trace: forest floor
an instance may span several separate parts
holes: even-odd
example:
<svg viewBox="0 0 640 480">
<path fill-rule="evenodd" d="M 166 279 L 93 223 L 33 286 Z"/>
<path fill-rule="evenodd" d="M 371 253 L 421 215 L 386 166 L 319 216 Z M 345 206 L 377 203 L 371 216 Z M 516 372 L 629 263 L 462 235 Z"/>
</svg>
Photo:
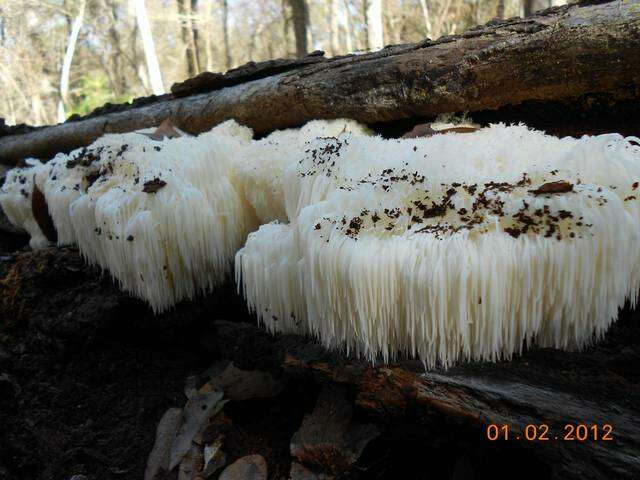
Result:
<svg viewBox="0 0 640 480">
<path fill-rule="evenodd" d="M 85 475 L 89 479 L 142 479 L 161 416 L 171 407 L 183 407 L 188 400 L 185 385 L 200 387 L 210 378 L 209 367 L 231 357 L 236 366 L 247 371 L 259 368 L 270 372 L 282 386 L 279 394 L 265 398 L 251 398 L 228 402 L 207 429 L 205 436 L 224 430 L 226 463 L 256 452 L 266 459 L 270 479 L 288 478 L 292 462 L 290 446 L 303 421 L 312 411 L 326 382 L 316 377 L 290 374 L 282 369 L 282 344 L 306 342 L 316 348 L 312 340 L 271 336 L 259 328 L 230 284 L 203 299 L 180 305 L 168 313 L 155 316 L 145 304 L 120 292 L 108 276 L 85 264 L 75 248 L 54 248 L 33 252 L 23 247 L 19 251 L 2 253 L 0 264 L 0 478 L 8 480 L 68 480 L 74 475 Z M 486 442 L 484 431 L 459 419 L 415 419 L 425 415 L 420 411 L 400 422 L 356 408 L 350 421 L 371 433 L 346 467 L 337 468 L 325 476 L 300 476 L 296 478 L 447 478 L 454 479 L 509 478 L 524 467 L 539 480 L 551 477 L 554 467 L 540 457 L 536 448 L 501 442 Z M 640 330 L 635 312 L 627 312 L 611 329 L 605 340 L 586 353 L 563 357 L 572 365 L 557 363 L 557 370 L 568 372 L 576 365 L 583 370 L 578 378 L 565 374 L 566 385 L 582 385 L 586 393 L 633 409 L 640 405 L 638 389 L 628 392 L 628 386 L 640 383 Z M 505 362 L 503 371 L 517 376 L 519 366 L 548 357 L 555 364 L 554 351 L 537 350 L 526 353 L 513 364 Z M 338 387 L 352 407 L 355 391 L 347 382 Z M 175 472 L 155 478 L 178 478 Z M 14 239 L 7 248 L 15 248 L 20 239 Z M 328 459 L 329 470 L 335 466 L 335 459 Z M 593 378 L 593 385 L 585 385 L 585 378 Z"/>
</svg>

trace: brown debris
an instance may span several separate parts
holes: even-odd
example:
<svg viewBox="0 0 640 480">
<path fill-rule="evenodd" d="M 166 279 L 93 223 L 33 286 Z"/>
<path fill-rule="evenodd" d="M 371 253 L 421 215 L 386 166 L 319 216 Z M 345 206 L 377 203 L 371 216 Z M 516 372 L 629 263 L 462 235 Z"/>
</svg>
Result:
<svg viewBox="0 0 640 480">
<path fill-rule="evenodd" d="M 169 470 L 173 469 L 181 463 L 186 454 L 190 451 L 193 442 L 196 437 L 202 433 L 208 424 L 209 418 L 215 415 L 224 405 L 222 392 L 216 390 L 209 392 L 200 392 L 188 401 L 183 410 L 183 416 L 184 420 L 172 442 L 170 459 Z"/>
<path fill-rule="evenodd" d="M 155 444 L 148 458 L 147 464 L 144 477 L 144 480 L 154 480 L 160 473 L 169 471 L 172 443 L 180 425 L 183 420 L 182 410 L 178 408 L 171 408 L 165 412 L 158 425 L 156 432 Z"/>
<path fill-rule="evenodd" d="M 166 186 L 166 182 L 156 177 L 152 180 L 148 181 L 143 184 L 143 192 L 148 193 L 155 193 L 165 186 Z"/>
<path fill-rule="evenodd" d="M 348 400 L 347 391 L 338 386 L 332 386 L 324 389 L 320 394 L 313 412 L 304 418 L 301 428 L 296 432 L 291 440 L 291 454 L 299 462 L 308 467 L 335 474 L 343 473 L 356 462 L 369 441 L 377 437 L 380 432 L 375 426 L 368 424 L 359 424 L 353 421 L 353 403 Z"/>
<path fill-rule="evenodd" d="M 553 194 L 565 193 L 573 191 L 573 184 L 563 180 L 559 181 L 546 183 L 534 190 L 530 190 L 530 193 L 533 193 L 534 195 Z"/>
<path fill-rule="evenodd" d="M 198 391 L 203 394 L 218 390 L 224 392 L 225 398 L 235 401 L 240 401 L 255 398 L 268 398 L 277 395 L 282 389 L 282 384 L 278 381 L 274 379 L 270 373 L 256 370 L 250 371 L 242 370 L 238 368 L 232 362 L 227 365 L 225 369 L 208 382 Z"/>
</svg>

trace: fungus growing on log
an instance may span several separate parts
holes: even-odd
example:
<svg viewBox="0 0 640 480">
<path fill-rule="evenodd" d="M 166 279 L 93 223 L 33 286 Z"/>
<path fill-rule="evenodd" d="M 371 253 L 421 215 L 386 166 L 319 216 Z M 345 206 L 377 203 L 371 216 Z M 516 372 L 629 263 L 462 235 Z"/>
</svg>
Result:
<svg viewBox="0 0 640 480">
<path fill-rule="evenodd" d="M 209 290 L 223 281 L 231 271 L 234 256 L 249 232 L 257 227 L 257 220 L 234 173 L 238 154 L 251 141 L 252 131 L 231 120 L 198 137 L 139 132 L 104 136 L 88 147 L 57 156 L 45 165 L 38 163 L 24 169 L 14 169 L 9 174 L 0 199 L 11 221 L 26 228 L 32 234 L 31 247 L 40 248 L 48 244 L 29 207 L 35 181 L 45 195 L 45 207 L 51 215 L 60 244 L 77 243 L 84 257 L 108 270 L 124 289 L 148 301 L 155 311 L 165 310 L 179 301 Z"/>
<path fill-rule="evenodd" d="M 148 301 L 156 311 L 162 311 L 183 299 L 189 299 L 220 284 L 231 271 L 234 253 L 240 248 L 249 232 L 258 226 L 252 208 L 247 203 L 233 172 L 236 154 L 250 141 L 251 131 L 231 122 L 227 122 L 198 137 L 167 138 L 161 141 L 136 133 L 106 136 L 100 142 L 104 148 L 97 177 L 81 196 L 68 207 L 81 252 L 90 260 L 109 270 L 125 289 Z"/>
<path fill-rule="evenodd" d="M 284 198 L 285 192 L 284 178 L 287 167 L 296 165 L 300 158 L 301 153 L 308 149 L 319 138 L 333 138 L 337 141 L 344 136 L 368 136 L 373 134 L 366 126 L 352 120 L 342 119 L 335 119 L 326 121 L 318 120 L 310 122 L 298 129 L 279 130 L 260 140 L 252 142 L 243 155 L 243 160 L 237 163 L 238 176 L 245 189 L 248 200 L 254 208 L 261 223 L 277 220 L 286 223 L 288 219 Z"/>
<path fill-rule="evenodd" d="M 384 140 L 352 120 L 314 121 L 299 130 L 276 131 L 264 139 L 253 141 L 251 131 L 230 120 L 197 137 L 132 133 L 104 136 L 89 147 L 9 173 L 0 199 L 11 220 L 30 229 L 34 248 L 47 243 L 28 199 L 36 184 L 43 193 L 61 244 L 77 242 L 84 257 L 110 271 L 124 289 L 148 301 L 156 312 L 217 286 L 230 273 L 235 254 L 237 279 L 250 307 L 271 331 L 300 332 L 318 336 L 325 344 L 387 361 L 401 354 L 419 357 L 427 366 L 450 365 L 460 360 L 494 360 L 510 357 L 529 344 L 577 349 L 601 336 L 627 300 L 635 305 L 640 279 L 640 209 L 635 192 L 640 181 L 640 149 L 637 140 L 616 135 L 559 139 L 521 126 L 455 129 L 434 136 Z"/>
<path fill-rule="evenodd" d="M 319 139 L 304 153 L 295 168 L 288 168 L 285 180 L 287 212 L 298 212 L 289 225 L 269 224 L 252 233 L 236 257 L 236 275 L 250 307 L 271 331 L 312 333 L 330 347 L 341 347 L 373 359 L 390 360 L 399 354 L 419 357 L 429 367 L 439 363 L 446 366 L 460 360 L 496 360 L 509 357 L 531 344 L 560 348 L 581 348 L 602 335 L 627 300 L 635 305 L 640 279 L 640 209 L 634 193 L 640 174 L 640 147 L 619 135 L 559 139 L 519 126 L 494 126 L 470 133 L 451 133 L 425 138 L 394 140 L 363 138 Z"/>
<path fill-rule="evenodd" d="M 3 185 L 0 191 L 0 204 L 11 223 L 26 230 L 30 236 L 30 246 L 34 249 L 44 248 L 50 244 L 33 213 L 32 199 L 36 182 L 36 177 L 40 177 L 39 172 L 45 170 L 46 166 L 34 159 L 27 159 L 24 167 L 15 168 L 8 171 Z"/>
</svg>

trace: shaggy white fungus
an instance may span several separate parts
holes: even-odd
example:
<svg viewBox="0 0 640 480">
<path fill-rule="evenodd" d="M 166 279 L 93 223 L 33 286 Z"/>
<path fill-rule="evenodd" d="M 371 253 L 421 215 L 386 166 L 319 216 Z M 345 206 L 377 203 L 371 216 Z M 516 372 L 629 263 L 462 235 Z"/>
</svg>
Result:
<svg viewBox="0 0 640 480">
<path fill-rule="evenodd" d="M 158 141 L 137 133 L 105 136 L 94 148 L 104 148 L 100 155 L 98 174 L 85 193 L 69 205 L 70 216 L 81 252 L 90 260 L 109 270 L 125 290 L 147 300 L 156 311 L 161 311 L 184 299 L 192 298 L 198 293 L 208 291 L 223 280 L 231 270 L 234 254 L 245 240 L 247 233 L 257 227 L 257 220 L 242 194 L 242 188 L 236 181 L 233 171 L 234 157 L 251 138 L 251 132 L 232 122 L 228 122 L 198 137 L 182 137 Z"/>
<path fill-rule="evenodd" d="M 26 166 L 9 170 L 6 175 L 4 184 L 0 190 L 0 204 L 10 222 L 15 225 L 25 229 L 30 235 L 30 246 L 34 249 L 44 248 L 50 244 L 34 216 L 32 208 L 32 199 L 36 177 L 42 177 L 42 173 L 46 174 L 47 167 L 37 160 L 33 159 L 26 159 Z"/>
<path fill-rule="evenodd" d="M 248 200 L 254 208 L 261 223 L 265 223 L 275 220 L 287 223 L 288 217 L 285 208 L 284 191 L 284 172 L 288 166 L 297 164 L 301 154 L 314 142 L 319 138 L 334 138 L 368 136 L 373 134 L 367 127 L 352 120 L 343 119 L 319 120 L 309 122 L 299 129 L 289 129 L 276 131 L 262 139 L 251 142 L 237 165 L 237 173 L 240 181 L 244 186 Z"/>
<path fill-rule="evenodd" d="M 84 257 L 110 271 L 124 289 L 148 301 L 156 312 L 215 287 L 230 273 L 235 253 L 237 281 L 251 307 L 270 330 L 314 334 L 326 344 L 386 361 L 402 354 L 419 357 L 427 366 L 451 364 L 460 360 L 497 360 L 521 351 L 524 344 L 571 348 L 581 347 L 601 336 L 627 300 L 635 306 L 640 280 L 640 141 L 618 135 L 560 139 L 520 126 L 497 125 L 466 134 L 449 133 L 423 138 L 388 140 L 373 136 L 367 128 L 350 120 L 314 121 L 302 128 L 280 131 L 253 142 L 252 131 L 230 120 L 197 137 L 180 136 L 180 132 L 165 124 L 157 131 L 104 136 L 89 147 L 10 171 L 0 193 L 0 203 L 12 222 L 29 230 L 33 249 L 48 245 L 40 201 L 51 218 L 59 244 L 77 243 Z"/>
<path fill-rule="evenodd" d="M 347 138 L 318 140 L 285 175 L 287 211 L 298 212 L 289 225 L 269 224 L 252 233 L 236 257 L 236 274 L 250 306 L 270 330 L 311 332 L 331 347 L 340 347 L 386 361 L 400 353 L 419 357 L 428 366 L 449 365 L 459 360 L 497 360 L 521 351 L 523 343 L 562 348 L 582 347 L 603 334 L 627 299 L 635 305 L 640 279 L 640 211 L 636 197 L 640 172 L 640 147 L 619 135 L 558 139 L 520 126 L 506 127 L 499 125 L 473 133 L 441 135 L 414 139 Z"/>
</svg>

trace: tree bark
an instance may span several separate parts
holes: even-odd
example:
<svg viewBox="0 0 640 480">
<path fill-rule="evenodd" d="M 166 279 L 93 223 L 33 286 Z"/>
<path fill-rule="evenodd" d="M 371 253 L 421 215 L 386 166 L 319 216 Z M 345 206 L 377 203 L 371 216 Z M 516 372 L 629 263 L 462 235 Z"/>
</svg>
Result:
<svg viewBox="0 0 640 480">
<path fill-rule="evenodd" d="M 174 94 L 157 98 L 141 99 L 134 105 L 104 108 L 89 116 L 59 125 L 30 130 L 25 127 L 10 129 L 0 139 L 0 162 L 10 165 L 29 155 L 47 159 L 58 152 L 86 145 L 105 133 L 129 131 L 158 125 L 169 116 L 179 128 L 194 134 L 208 130 L 222 121 L 233 118 L 261 134 L 275 129 L 298 126 L 312 119 L 348 117 L 370 124 L 428 118 L 450 112 L 470 112 L 472 117 L 501 108 L 509 109 L 515 121 L 523 120 L 513 113 L 532 102 L 555 103 L 557 110 L 550 111 L 548 122 L 586 107 L 597 97 L 603 103 L 602 114 L 607 115 L 606 103 L 635 99 L 640 85 L 640 2 L 636 0 L 557 7 L 525 19 L 512 19 L 473 29 L 459 36 L 392 47 L 370 54 L 334 58 L 306 57 L 298 61 L 276 61 L 247 65 L 224 76 L 211 74 L 173 88 Z M 638 117 L 634 115 L 619 123 L 622 130 L 632 130 Z M 582 112 L 586 119 L 596 121 L 597 117 Z"/>
</svg>

